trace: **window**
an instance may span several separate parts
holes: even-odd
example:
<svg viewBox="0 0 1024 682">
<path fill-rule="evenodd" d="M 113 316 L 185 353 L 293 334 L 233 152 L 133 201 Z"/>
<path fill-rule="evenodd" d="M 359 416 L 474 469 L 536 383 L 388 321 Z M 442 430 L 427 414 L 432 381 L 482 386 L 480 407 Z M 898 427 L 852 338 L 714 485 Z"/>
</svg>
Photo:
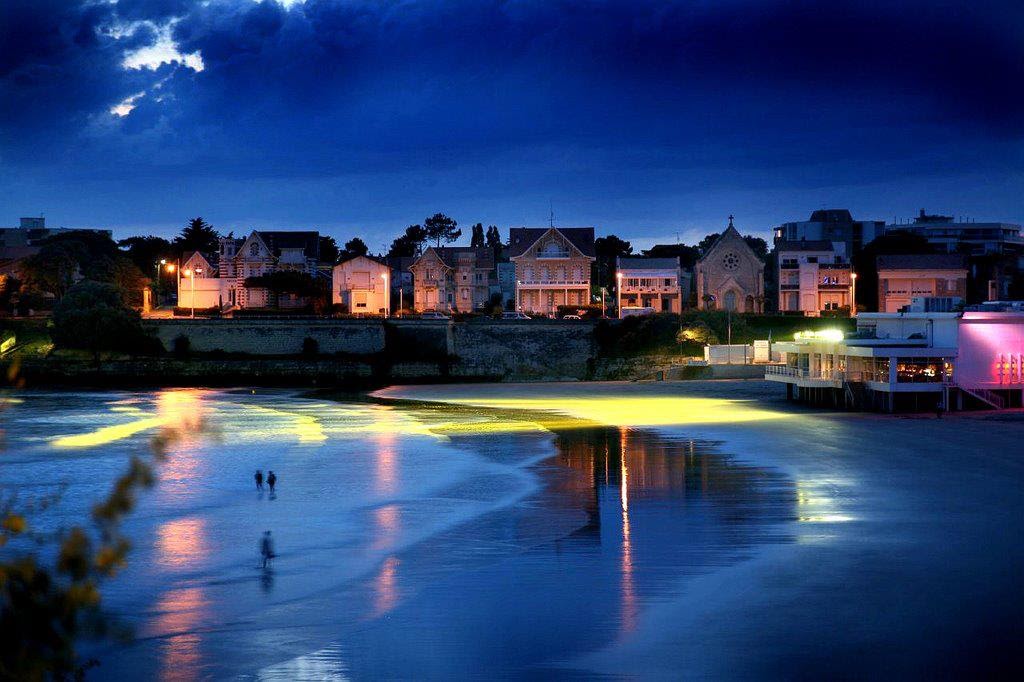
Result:
<svg viewBox="0 0 1024 682">
<path fill-rule="evenodd" d="M 807 263 L 815 264 L 818 263 L 818 257 L 814 256 L 810 256 L 808 257 L 807 258 Z"/>
<path fill-rule="evenodd" d="M 664 281 L 664 285 L 665 287 L 669 287 L 673 286 L 673 280 L 670 278 L 665 278 Z"/>
<path fill-rule="evenodd" d="M 464 300 L 468 300 L 469 296 L 469 290 L 467 289 L 463 289 L 462 292 L 462 299 Z"/>
<path fill-rule="evenodd" d="M 250 255 L 254 257 L 259 256 L 259 247 L 258 243 L 254 242 L 250 245 Z"/>
</svg>

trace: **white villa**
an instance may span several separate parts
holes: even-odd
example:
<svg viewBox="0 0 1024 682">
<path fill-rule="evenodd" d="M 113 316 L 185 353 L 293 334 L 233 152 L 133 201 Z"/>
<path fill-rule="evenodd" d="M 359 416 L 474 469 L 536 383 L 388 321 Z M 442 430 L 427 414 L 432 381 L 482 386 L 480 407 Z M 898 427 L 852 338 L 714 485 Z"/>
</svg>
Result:
<svg viewBox="0 0 1024 682">
<path fill-rule="evenodd" d="M 269 302 L 269 292 L 263 288 L 245 286 L 246 279 L 284 270 L 300 271 L 314 277 L 319 276 L 319 233 L 314 231 L 254 231 L 245 239 L 237 239 L 230 236 L 221 239 L 217 255 L 192 253 L 179 269 L 178 300 L 181 307 L 191 307 L 193 284 L 195 291 L 195 308 L 222 307 L 257 308 L 266 307 Z M 190 261 L 196 258 L 193 267 L 187 267 Z"/>
<path fill-rule="evenodd" d="M 391 269 L 386 264 L 366 256 L 359 256 L 335 265 L 332 272 L 332 303 L 344 306 L 349 314 L 366 314 L 387 316 L 390 307 Z"/>
<path fill-rule="evenodd" d="M 559 228 L 534 228 L 520 227 L 509 230 L 509 257 L 515 268 L 517 310 L 556 316 L 559 306 L 587 306 L 590 301 L 590 265 L 595 260 L 594 241 L 594 227 Z"/>
</svg>

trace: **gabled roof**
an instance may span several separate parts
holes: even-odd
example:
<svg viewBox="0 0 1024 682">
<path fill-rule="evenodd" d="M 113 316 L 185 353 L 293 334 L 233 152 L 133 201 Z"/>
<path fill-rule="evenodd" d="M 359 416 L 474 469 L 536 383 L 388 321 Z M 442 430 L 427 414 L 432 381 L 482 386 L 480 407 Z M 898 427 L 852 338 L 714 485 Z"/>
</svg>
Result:
<svg viewBox="0 0 1024 682">
<path fill-rule="evenodd" d="M 383 259 L 368 254 L 366 255 L 360 255 L 340 261 L 332 267 L 336 268 L 359 259 L 365 259 L 384 267 L 390 267 L 388 263 Z"/>
<path fill-rule="evenodd" d="M 319 260 L 319 233 L 315 231 L 266 231 L 256 230 L 255 233 L 271 251 L 275 257 L 280 256 L 282 249 L 292 249 L 301 248 L 307 258 Z"/>
<path fill-rule="evenodd" d="M 912 255 L 881 255 L 877 257 L 877 270 L 900 270 L 904 269 L 913 270 L 967 270 L 965 256 L 957 254 L 916 254 Z"/>
<path fill-rule="evenodd" d="M 779 240 L 775 245 L 776 251 L 780 252 L 784 251 L 799 252 L 805 252 L 834 251 L 834 246 L 832 242 L 827 240 Z"/>
<path fill-rule="evenodd" d="M 450 268 L 458 267 L 459 255 L 470 254 L 474 256 L 475 268 L 494 268 L 494 257 L 493 250 L 489 247 L 428 247 L 420 257 L 415 260 L 414 265 L 429 253 L 433 252 L 443 264 Z"/>
<path fill-rule="evenodd" d="M 554 227 L 532 228 L 520 227 L 509 229 L 509 257 L 514 258 L 520 256 L 528 250 L 550 231 L 555 230 L 564 237 L 584 255 L 591 258 L 595 258 L 594 239 L 594 227 L 574 227 L 570 228 Z"/>
<path fill-rule="evenodd" d="M 197 254 L 207 262 L 212 268 L 216 268 L 219 262 L 219 252 L 214 252 L 206 253 L 198 251 L 186 251 L 182 253 L 181 262 L 183 265 L 189 261 L 193 256 Z"/>
<path fill-rule="evenodd" d="M 719 236 L 706 252 L 697 261 L 702 262 L 715 252 L 718 247 L 726 238 L 735 238 L 741 244 L 740 248 L 745 249 L 757 262 L 764 263 L 750 247 L 739 232 L 734 226 L 733 221 L 733 216 L 730 215 L 727 228 Z"/>
<path fill-rule="evenodd" d="M 651 269 L 654 270 L 675 269 L 680 267 L 679 257 L 648 258 L 642 257 L 617 257 L 617 265 L 618 269 L 635 270 Z"/>
</svg>

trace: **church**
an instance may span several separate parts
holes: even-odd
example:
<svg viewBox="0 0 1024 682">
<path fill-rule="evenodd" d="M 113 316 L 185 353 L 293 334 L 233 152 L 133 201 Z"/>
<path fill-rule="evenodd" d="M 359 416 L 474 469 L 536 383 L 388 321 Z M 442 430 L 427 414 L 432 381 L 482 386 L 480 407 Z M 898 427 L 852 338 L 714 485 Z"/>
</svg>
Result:
<svg viewBox="0 0 1024 682">
<path fill-rule="evenodd" d="M 699 308 L 709 310 L 729 310 L 737 312 L 760 313 L 764 311 L 764 263 L 748 245 L 733 224 L 733 216 L 729 216 L 729 223 L 726 229 L 696 264 L 697 301 Z"/>
</svg>

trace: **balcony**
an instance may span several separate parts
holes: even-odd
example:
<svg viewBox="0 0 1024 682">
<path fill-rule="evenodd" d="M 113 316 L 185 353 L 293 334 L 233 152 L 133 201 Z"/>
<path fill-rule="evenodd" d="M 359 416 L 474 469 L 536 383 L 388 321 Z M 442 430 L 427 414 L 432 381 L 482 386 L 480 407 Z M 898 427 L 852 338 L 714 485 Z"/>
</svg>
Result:
<svg viewBox="0 0 1024 682">
<path fill-rule="evenodd" d="M 589 287 L 590 284 L 589 279 L 531 279 L 517 282 L 517 286 L 521 288 L 563 287 Z"/>
</svg>

